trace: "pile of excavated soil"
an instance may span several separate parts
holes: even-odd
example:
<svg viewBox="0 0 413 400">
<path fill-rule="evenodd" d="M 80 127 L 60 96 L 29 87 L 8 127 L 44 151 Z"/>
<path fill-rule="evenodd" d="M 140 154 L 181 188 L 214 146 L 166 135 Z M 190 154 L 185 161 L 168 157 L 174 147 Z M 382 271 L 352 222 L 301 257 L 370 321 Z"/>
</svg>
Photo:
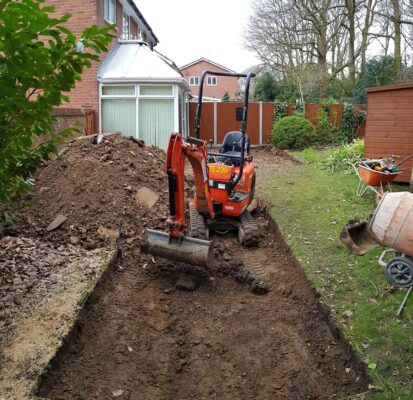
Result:
<svg viewBox="0 0 413 400">
<path fill-rule="evenodd" d="M 167 181 L 165 169 L 165 153 L 157 148 L 144 146 L 119 135 L 108 135 L 102 144 L 93 144 L 87 139 L 76 140 L 70 143 L 60 156 L 48 164 L 35 178 L 35 187 L 30 200 L 26 199 L 21 203 L 13 226 L 7 227 L 6 234 L 32 236 L 51 241 L 56 244 L 78 244 L 87 249 L 91 249 L 108 245 L 116 241 L 120 231 L 121 239 L 132 245 L 139 241 L 143 229 L 149 224 L 153 228 L 164 228 L 166 217 Z M 51 231 L 46 230 L 48 226 L 58 215 L 62 215 L 68 219 L 59 227 Z"/>
</svg>

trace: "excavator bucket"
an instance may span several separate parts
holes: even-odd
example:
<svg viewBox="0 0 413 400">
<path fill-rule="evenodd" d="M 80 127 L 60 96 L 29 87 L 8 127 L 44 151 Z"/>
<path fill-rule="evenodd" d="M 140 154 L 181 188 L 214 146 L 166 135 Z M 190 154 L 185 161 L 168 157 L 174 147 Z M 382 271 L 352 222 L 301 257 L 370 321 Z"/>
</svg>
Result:
<svg viewBox="0 0 413 400">
<path fill-rule="evenodd" d="M 353 220 L 350 220 L 343 229 L 340 234 L 340 241 L 343 246 L 353 253 L 357 255 L 363 255 L 368 251 L 374 248 L 380 246 L 374 236 L 370 230 L 369 221 L 361 221 L 357 219 Z"/>
<path fill-rule="evenodd" d="M 170 237 L 167 233 L 150 229 L 146 229 L 142 246 L 142 250 L 147 253 L 160 257 L 175 261 L 183 262 L 189 264 L 208 267 L 212 264 L 213 258 L 213 250 L 210 241 L 203 240 L 189 237 L 178 238 Z"/>
</svg>

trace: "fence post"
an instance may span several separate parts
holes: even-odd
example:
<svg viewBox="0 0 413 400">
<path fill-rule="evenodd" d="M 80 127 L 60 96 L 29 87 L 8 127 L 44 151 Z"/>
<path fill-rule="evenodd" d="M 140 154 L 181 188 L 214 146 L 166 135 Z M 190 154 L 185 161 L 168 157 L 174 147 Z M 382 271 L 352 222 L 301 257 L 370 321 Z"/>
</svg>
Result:
<svg viewBox="0 0 413 400">
<path fill-rule="evenodd" d="M 263 103 L 261 100 L 259 103 L 259 144 L 262 145 L 263 143 Z"/>
<path fill-rule="evenodd" d="M 214 104 L 214 143 L 215 145 L 219 144 L 217 142 L 217 109 L 218 103 L 216 102 L 212 103 Z"/>
</svg>

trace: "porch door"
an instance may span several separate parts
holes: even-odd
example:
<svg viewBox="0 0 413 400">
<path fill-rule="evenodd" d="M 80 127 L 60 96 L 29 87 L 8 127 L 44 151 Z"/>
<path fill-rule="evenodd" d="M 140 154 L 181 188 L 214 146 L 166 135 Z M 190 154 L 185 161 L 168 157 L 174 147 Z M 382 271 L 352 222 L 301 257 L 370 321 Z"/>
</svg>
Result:
<svg viewBox="0 0 413 400">
<path fill-rule="evenodd" d="M 144 140 L 148 144 L 154 145 L 166 150 L 170 135 L 174 130 L 174 99 L 145 99 L 139 98 L 139 138 Z"/>
</svg>

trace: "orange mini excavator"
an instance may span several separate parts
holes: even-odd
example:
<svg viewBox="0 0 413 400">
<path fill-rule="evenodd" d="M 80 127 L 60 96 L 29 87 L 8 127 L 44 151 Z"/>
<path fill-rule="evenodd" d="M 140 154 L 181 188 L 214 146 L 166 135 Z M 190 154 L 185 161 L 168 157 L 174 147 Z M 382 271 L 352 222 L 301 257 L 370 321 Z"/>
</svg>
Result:
<svg viewBox="0 0 413 400">
<path fill-rule="evenodd" d="M 209 234 L 210 230 L 219 233 L 237 230 L 241 244 L 248 246 L 257 245 L 259 238 L 258 229 L 247 208 L 254 196 L 255 182 L 255 169 L 250 152 L 250 143 L 246 132 L 250 81 L 255 75 L 251 73 L 247 75 L 241 74 L 211 71 L 204 71 L 200 78 L 198 103 L 195 121 L 195 137 L 184 137 L 179 133 L 173 133 L 169 140 L 166 165 L 168 174 L 170 215 L 168 219 L 169 233 L 146 229 L 142 248 L 147 253 L 169 259 L 202 266 L 208 266 L 212 260 L 213 254 Z M 240 131 L 231 131 L 226 134 L 218 153 L 213 153 L 205 141 L 199 139 L 204 80 L 207 75 L 239 77 L 246 78 L 245 97 Z M 194 172 L 195 195 L 193 200 L 189 201 L 189 222 L 185 215 L 185 158 L 189 161 Z"/>
</svg>

